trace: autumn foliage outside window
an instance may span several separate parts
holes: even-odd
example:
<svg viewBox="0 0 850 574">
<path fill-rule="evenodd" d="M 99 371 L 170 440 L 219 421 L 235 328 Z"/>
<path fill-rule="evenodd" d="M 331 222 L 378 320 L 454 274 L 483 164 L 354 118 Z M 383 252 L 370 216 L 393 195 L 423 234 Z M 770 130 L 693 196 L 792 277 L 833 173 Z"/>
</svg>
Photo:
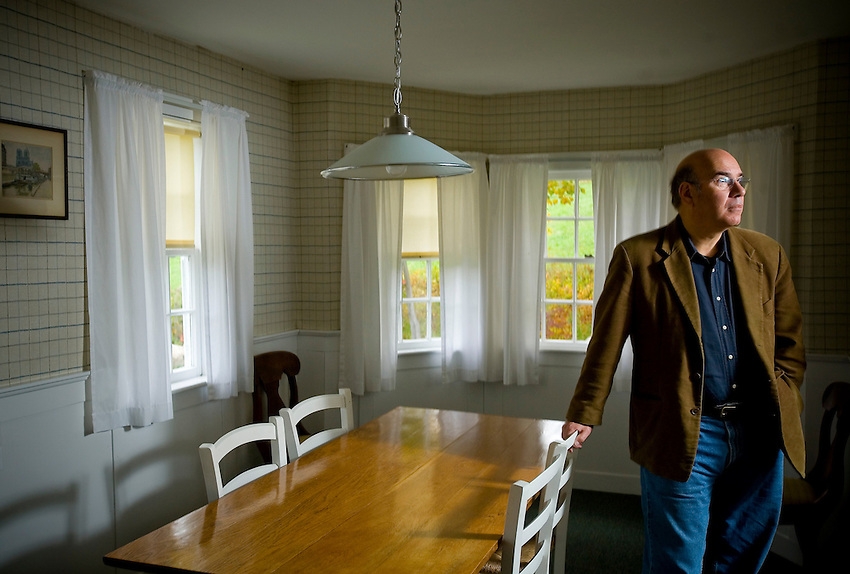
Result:
<svg viewBox="0 0 850 574">
<path fill-rule="evenodd" d="M 540 336 L 542 341 L 579 343 L 587 341 L 591 335 L 595 253 L 593 195 L 589 171 L 552 171 L 548 185 L 546 237 L 544 264 L 545 278 L 541 295 L 543 303 L 540 321 Z M 422 202 L 405 214 L 405 236 L 413 229 L 419 234 L 432 233 L 432 247 L 418 249 L 415 255 L 408 249 L 403 249 L 401 287 L 401 341 L 407 343 L 433 344 L 441 338 L 440 307 L 440 264 L 437 242 L 436 189 L 421 192 L 433 206 L 426 209 Z M 405 187 L 405 201 L 407 205 L 409 190 Z"/>
<path fill-rule="evenodd" d="M 588 340 L 591 334 L 595 252 L 592 184 L 589 173 L 560 173 L 551 178 L 548 184 L 546 240 L 544 264 L 545 276 L 541 325 L 541 340 L 548 341 L 580 342 Z"/>
</svg>

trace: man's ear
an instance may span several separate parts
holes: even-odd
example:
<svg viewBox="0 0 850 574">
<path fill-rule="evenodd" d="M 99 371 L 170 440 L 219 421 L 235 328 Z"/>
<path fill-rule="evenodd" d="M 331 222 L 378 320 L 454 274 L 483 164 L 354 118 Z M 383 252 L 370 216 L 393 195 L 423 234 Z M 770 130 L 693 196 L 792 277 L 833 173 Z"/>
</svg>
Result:
<svg viewBox="0 0 850 574">
<path fill-rule="evenodd" d="M 678 193 L 682 203 L 693 204 L 693 195 L 695 190 L 695 186 L 689 182 L 684 181 L 680 183 L 678 189 Z"/>
</svg>

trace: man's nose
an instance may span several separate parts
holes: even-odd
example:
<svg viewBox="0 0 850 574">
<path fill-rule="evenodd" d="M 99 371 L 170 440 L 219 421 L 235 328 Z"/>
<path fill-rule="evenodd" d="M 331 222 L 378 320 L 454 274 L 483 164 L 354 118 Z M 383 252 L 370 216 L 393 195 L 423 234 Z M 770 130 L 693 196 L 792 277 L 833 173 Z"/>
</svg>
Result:
<svg viewBox="0 0 850 574">
<path fill-rule="evenodd" d="M 733 196 L 737 197 L 738 196 L 742 196 L 746 195 L 747 191 L 745 187 L 741 183 L 736 180 L 733 180 L 733 185 L 731 191 Z"/>
</svg>

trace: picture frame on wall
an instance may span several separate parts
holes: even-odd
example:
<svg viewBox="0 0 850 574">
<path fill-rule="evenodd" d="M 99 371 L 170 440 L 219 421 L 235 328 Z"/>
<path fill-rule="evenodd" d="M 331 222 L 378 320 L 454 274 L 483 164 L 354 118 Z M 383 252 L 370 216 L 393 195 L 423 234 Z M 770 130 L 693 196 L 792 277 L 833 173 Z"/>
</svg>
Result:
<svg viewBox="0 0 850 574">
<path fill-rule="evenodd" d="M 67 135 L 66 130 L 17 122 L 3 119 L 0 123 L 0 145 L 2 149 L 2 190 L 0 194 L 0 217 L 38 218 L 68 220 Z"/>
</svg>

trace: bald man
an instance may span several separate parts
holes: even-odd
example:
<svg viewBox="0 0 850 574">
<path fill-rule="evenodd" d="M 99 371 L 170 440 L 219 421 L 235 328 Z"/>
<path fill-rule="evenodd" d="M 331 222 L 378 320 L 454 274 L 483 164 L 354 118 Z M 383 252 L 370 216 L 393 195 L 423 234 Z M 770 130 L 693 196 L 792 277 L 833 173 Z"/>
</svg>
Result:
<svg viewBox="0 0 850 574">
<path fill-rule="evenodd" d="M 599 425 L 623 346 L 629 336 L 634 352 L 630 405 L 629 441 L 631 458 L 640 465 L 645 538 L 643 573 L 757 572 L 767 555 L 778 524 L 782 493 L 783 453 L 798 472 L 804 473 L 805 459 L 800 388 L 805 368 L 801 313 L 787 256 L 778 242 L 762 234 L 739 228 L 749 181 L 733 156 L 721 149 L 705 149 L 689 155 L 678 166 L 669 189 L 679 216 L 665 227 L 626 240 L 616 247 L 595 312 L 594 330 L 563 430 L 565 437 L 578 430 L 577 449 L 588 439 L 595 425 Z"/>
</svg>

